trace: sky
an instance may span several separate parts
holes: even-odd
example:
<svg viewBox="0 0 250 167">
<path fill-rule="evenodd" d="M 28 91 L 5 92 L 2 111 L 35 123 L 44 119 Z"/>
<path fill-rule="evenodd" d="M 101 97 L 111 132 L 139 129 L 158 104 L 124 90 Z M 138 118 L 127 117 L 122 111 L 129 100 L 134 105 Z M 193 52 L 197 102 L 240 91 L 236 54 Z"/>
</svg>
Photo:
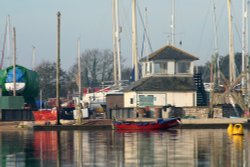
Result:
<svg viewBox="0 0 250 167">
<path fill-rule="evenodd" d="M 61 12 L 61 66 L 64 70 L 68 70 L 76 63 L 77 55 L 77 38 L 81 40 L 81 52 L 91 49 L 96 49 L 103 50 L 108 49 L 113 50 L 112 37 L 112 0 L 14 0 L 0 0 L 0 48 L 3 49 L 6 19 L 9 14 L 11 24 L 16 30 L 16 48 L 17 64 L 24 66 L 29 69 L 45 61 L 56 62 L 56 56 L 57 11 Z M 176 25 L 175 46 L 199 58 L 195 63 L 197 65 L 202 65 L 211 59 L 211 55 L 215 52 L 215 47 L 214 40 L 216 36 L 214 30 L 215 24 L 217 28 L 217 33 L 219 54 L 223 56 L 228 54 L 228 25 L 227 4 L 227 0 L 214 0 L 216 8 L 215 16 L 212 8 L 213 4 L 213 0 L 175 0 L 175 15 Z M 141 56 L 142 49 L 143 31 L 142 21 L 146 25 L 153 51 L 154 51 L 168 44 L 170 40 L 171 10 L 171 4 L 172 0 L 137 0 L 137 9 L 138 55 Z M 132 0 L 120 0 L 119 3 L 120 26 L 122 27 L 121 38 L 121 56 L 125 59 L 124 66 L 132 67 L 132 63 L 131 18 L 131 12 Z M 241 52 L 241 25 L 242 5 L 240 0 L 232 0 L 232 9 L 235 52 Z M 12 52 L 6 43 L 5 53 L 4 68 L 12 64 Z M 32 54 L 33 46 L 36 48 L 35 53 L 35 59 L 32 59 Z M 148 49 L 144 53 L 152 53 Z M 218 21 L 214 24 L 213 17 Z M 144 11 L 147 7 L 147 13 Z"/>
</svg>

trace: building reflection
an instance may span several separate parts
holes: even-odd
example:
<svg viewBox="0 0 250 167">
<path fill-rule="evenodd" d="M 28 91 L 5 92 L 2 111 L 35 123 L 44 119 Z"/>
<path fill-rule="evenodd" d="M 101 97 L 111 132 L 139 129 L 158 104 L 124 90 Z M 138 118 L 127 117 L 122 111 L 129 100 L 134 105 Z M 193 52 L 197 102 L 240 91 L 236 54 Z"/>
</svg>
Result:
<svg viewBox="0 0 250 167">
<path fill-rule="evenodd" d="M 197 130 L 179 129 L 172 131 L 148 131 L 144 132 L 136 131 L 116 131 L 106 130 L 102 131 L 98 130 L 86 131 L 28 131 L 6 132 L 0 132 L 0 156 L 2 161 L 1 166 L 5 167 L 10 166 L 31 166 L 35 167 L 64 166 L 74 166 L 78 167 L 87 166 L 112 166 L 116 167 L 135 166 L 168 166 L 175 167 L 184 166 L 188 167 L 199 166 L 209 166 L 213 167 L 222 166 L 249 166 L 250 158 L 249 154 L 250 148 L 249 141 L 247 140 L 250 136 L 250 131 L 246 130 L 244 135 L 228 135 L 226 131 L 222 129 L 214 130 Z"/>
</svg>

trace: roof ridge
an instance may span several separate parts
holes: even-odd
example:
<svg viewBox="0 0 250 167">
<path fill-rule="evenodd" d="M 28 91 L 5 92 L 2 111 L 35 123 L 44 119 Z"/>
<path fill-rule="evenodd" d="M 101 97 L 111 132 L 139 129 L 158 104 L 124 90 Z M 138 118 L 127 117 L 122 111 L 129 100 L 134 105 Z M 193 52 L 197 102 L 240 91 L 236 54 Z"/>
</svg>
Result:
<svg viewBox="0 0 250 167">
<path fill-rule="evenodd" d="M 158 55 L 164 50 L 168 48 L 173 49 L 174 51 L 182 53 L 182 54 L 187 56 L 195 60 L 199 60 L 199 58 L 191 54 L 186 51 L 176 47 L 172 45 L 167 45 L 165 46 L 164 46 L 159 49 L 148 55 L 148 59 L 152 59 Z"/>
<path fill-rule="evenodd" d="M 190 56 L 191 57 L 198 59 L 199 58 L 191 54 L 186 51 L 176 47 L 172 45 L 168 45 L 173 48 L 174 48 L 174 49 L 179 51 Z"/>
</svg>

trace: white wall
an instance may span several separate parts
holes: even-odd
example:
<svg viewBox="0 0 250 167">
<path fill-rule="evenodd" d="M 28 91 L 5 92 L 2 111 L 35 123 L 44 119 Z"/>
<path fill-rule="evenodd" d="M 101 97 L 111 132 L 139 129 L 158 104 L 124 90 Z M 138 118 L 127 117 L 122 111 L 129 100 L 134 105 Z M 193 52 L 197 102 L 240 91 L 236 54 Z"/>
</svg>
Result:
<svg viewBox="0 0 250 167">
<path fill-rule="evenodd" d="M 173 105 L 177 107 L 190 106 L 196 106 L 196 93 L 194 92 L 168 92 L 167 95 L 167 100 L 168 104 L 169 104 Z"/>
<path fill-rule="evenodd" d="M 134 92 L 124 92 L 124 107 L 127 108 L 132 108 L 136 107 L 136 93 Z M 133 99 L 133 104 L 130 104 L 130 99 Z"/>
<path fill-rule="evenodd" d="M 124 92 L 124 107 L 127 108 L 132 108 L 137 107 L 137 97 L 140 95 L 154 95 L 155 99 L 154 104 L 154 106 L 164 106 L 169 104 L 178 107 L 184 107 L 196 106 L 196 93 L 195 91 L 193 91 L 188 92 L 150 92 L 138 93 L 137 96 L 135 92 Z M 130 104 L 130 99 L 133 98 L 133 104 Z"/>
<path fill-rule="evenodd" d="M 138 100 L 139 101 L 139 96 L 146 96 L 146 97 L 151 95 L 154 96 L 153 105 L 154 106 L 161 106 L 166 105 L 166 94 L 164 93 L 157 93 L 153 92 L 155 93 L 145 92 L 143 93 L 138 93 L 137 98 L 138 96 Z M 149 106 L 147 105 L 143 106 L 141 107 L 144 107 Z M 139 102 L 137 103 L 140 105 L 142 104 Z"/>
<path fill-rule="evenodd" d="M 169 61 L 168 64 L 168 74 L 172 75 L 175 74 L 175 62 L 173 61 Z"/>
</svg>

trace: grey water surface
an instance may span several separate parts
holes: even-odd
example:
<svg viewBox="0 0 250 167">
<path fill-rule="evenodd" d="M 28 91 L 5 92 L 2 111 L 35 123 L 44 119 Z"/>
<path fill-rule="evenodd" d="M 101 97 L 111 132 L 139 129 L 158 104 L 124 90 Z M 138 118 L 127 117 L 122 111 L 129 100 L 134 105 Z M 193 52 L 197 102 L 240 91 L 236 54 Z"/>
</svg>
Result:
<svg viewBox="0 0 250 167">
<path fill-rule="evenodd" d="M 193 167 L 197 166 L 206 167 L 246 167 L 250 166 L 250 130 L 244 130 L 244 135 L 228 135 L 226 129 L 175 129 L 177 130 L 159 131 L 116 131 L 112 130 L 70 131 L 35 131 L 31 130 L 11 131 L 0 131 L 0 158 L 1 160 L 0 167 L 91 167 L 134 167 L 138 166 L 143 167 Z"/>
</svg>

